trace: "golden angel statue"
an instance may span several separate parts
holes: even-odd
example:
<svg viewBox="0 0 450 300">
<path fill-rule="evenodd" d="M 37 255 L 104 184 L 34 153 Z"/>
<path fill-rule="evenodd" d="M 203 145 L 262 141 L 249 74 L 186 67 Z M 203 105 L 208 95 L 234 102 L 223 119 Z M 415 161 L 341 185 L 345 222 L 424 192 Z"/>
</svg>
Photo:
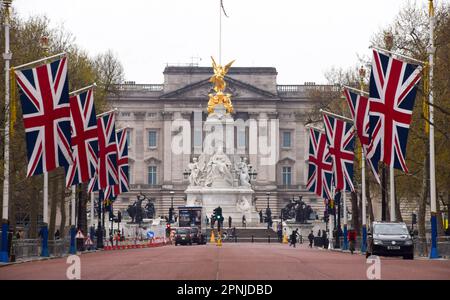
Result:
<svg viewBox="0 0 450 300">
<path fill-rule="evenodd" d="M 219 104 L 223 104 L 226 109 L 226 113 L 233 113 L 233 107 L 231 101 L 231 94 L 225 94 L 224 91 L 226 87 L 226 83 L 224 78 L 231 66 L 234 62 L 234 60 L 229 63 L 225 66 L 217 65 L 213 57 L 211 57 L 212 61 L 212 65 L 214 70 L 214 75 L 208 80 L 214 84 L 214 90 L 217 94 L 209 94 L 208 111 L 209 115 L 214 112 L 214 107 Z"/>
<path fill-rule="evenodd" d="M 224 91 L 226 87 L 226 82 L 225 84 L 224 78 L 231 66 L 234 62 L 235 60 L 232 61 L 223 67 L 224 66 L 218 65 L 217 65 L 213 57 L 211 57 L 212 61 L 212 65 L 214 70 L 214 75 L 208 80 L 214 84 L 214 90 L 217 92 L 222 92 Z"/>
</svg>

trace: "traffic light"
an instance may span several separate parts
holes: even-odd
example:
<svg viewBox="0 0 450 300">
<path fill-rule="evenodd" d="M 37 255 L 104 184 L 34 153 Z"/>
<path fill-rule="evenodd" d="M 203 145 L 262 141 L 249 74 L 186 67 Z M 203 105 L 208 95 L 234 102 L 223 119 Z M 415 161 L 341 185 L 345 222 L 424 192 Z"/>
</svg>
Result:
<svg viewBox="0 0 450 300">
<path fill-rule="evenodd" d="M 117 216 L 117 222 L 120 223 L 121 222 L 122 214 L 121 216 L 121 211 L 118 211 Z"/>
<path fill-rule="evenodd" d="M 414 212 L 412 215 L 412 224 L 417 224 L 417 216 Z"/>
</svg>

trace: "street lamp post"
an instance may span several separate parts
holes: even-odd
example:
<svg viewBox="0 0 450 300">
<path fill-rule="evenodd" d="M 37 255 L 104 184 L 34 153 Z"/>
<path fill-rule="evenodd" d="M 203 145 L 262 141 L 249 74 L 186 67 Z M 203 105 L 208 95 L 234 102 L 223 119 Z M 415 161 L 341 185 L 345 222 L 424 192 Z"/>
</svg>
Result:
<svg viewBox="0 0 450 300">
<path fill-rule="evenodd" d="M 43 175 L 44 175 L 43 191 L 43 224 L 41 229 L 42 237 L 42 242 L 41 257 L 49 257 L 48 244 L 48 228 L 49 224 L 48 211 L 48 184 L 49 182 L 48 171 L 45 171 Z M 40 42 L 41 46 L 44 51 L 46 57 L 48 55 L 49 45 L 49 41 L 48 36 L 41 36 Z M 72 206 L 73 211 L 72 216 L 74 211 L 74 206 Z"/>
<path fill-rule="evenodd" d="M 174 211 L 173 204 L 173 199 L 174 191 L 170 191 L 171 199 L 171 206 L 169 210 L 169 223 L 173 223 L 173 209 Z"/>
<path fill-rule="evenodd" d="M 9 136 L 10 128 L 10 95 L 9 84 L 10 61 L 12 57 L 12 54 L 9 46 L 10 14 L 9 10 L 11 5 L 12 0 L 3 0 L 2 2 L 5 15 L 4 20 L 5 42 L 5 51 L 3 55 L 5 62 L 5 116 L 4 123 L 5 121 L 4 144 L 4 170 L 3 193 L 2 218 L 2 230 L 0 256 L 0 262 L 9 262 L 8 252 L 9 246 L 8 240 L 9 224 L 8 218 L 9 202 L 9 148 L 10 134 Z"/>
<path fill-rule="evenodd" d="M 366 252 L 367 233 L 366 218 L 367 220 L 366 213 L 366 197 L 365 162 L 365 156 L 363 146 L 361 141 L 361 182 L 362 204 L 362 234 L 361 251 L 362 253 Z M 366 71 L 364 67 L 363 66 L 359 69 L 360 83 L 360 88 L 363 92 L 364 88 L 364 79 L 366 75 Z"/>
<path fill-rule="evenodd" d="M 270 229 L 271 221 L 271 212 L 269 204 L 270 192 L 266 192 L 267 198 L 267 206 L 266 211 L 267 225 L 267 229 Z"/>
</svg>

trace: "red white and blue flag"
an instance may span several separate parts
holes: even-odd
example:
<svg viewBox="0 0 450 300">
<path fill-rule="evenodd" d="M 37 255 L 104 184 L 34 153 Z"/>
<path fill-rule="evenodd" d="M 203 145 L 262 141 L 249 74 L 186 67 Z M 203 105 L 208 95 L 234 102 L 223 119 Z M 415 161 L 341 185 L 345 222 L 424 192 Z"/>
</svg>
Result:
<svg viewBox="0 0 450 300">
<path fill-rule="evenodd" d="M 87 91 L 70 98 L 70 102 L 72 133 L 71 141 L 74 164 L 69 167 L 66 173 L 66 187 L 88 181 L 95 176 L 98 162 L 98 141 L 97 124 L 94 103 L 93 90 L 91 89 Z"/>
<path fill-rule="evenodd" d="M 114 201 L 119 194 L 124 193 L 129 191 L 129 176 L 128 153 L 128 143 L 127 136 L 128 132 L 126 128 L 116 131 L 116 135 L 118 150 L 118 157 L 117 161 L 118 173 L 119 184 L 112 186 L 108 186 L 104 191 L 105 199 L 110 199 Z"/>
<path fill-rule="evenodd" d="M 67 58 L 64 57 L 59 60 L 30 69 L 15 71 L 16 80 L 21 90 L 20 98 L 26 135 L 28 163 L 27 172 L 27 177 L 40 174 L 51 171 L 59 167 L 67 167 L 73 163 L 71 148 L 71 133 L 67 67 Z"/>
<path fill-rule="evenodd" d="M 117 162 L 119 178 L 118 193 L 124 193 L 130 191 L 129 182 L 129 175 L 128 152 L 128 141 L 127 136 L 129 135 L 127 128 L 117 131 L 116 135 L 118 148 L 118 158 Z"/>
<path fill-rule="evenodd" d="M 354 187 L 352 182 L 353 178 L 354 150 L 354 129 L 352 124 L 331 116 L 323 114 L 323 115 L 328 146 L 329 146 L 329 152 L 332 158 L 333 164 L 333 182 L 337 191 L 354 191 Z"/>
<path fill-rule="evenodd" d="M 113 111 L 97 119 L 98 137 L 98 184 L 100 189 L 105 189 L 106 187 L 118 184 L 117 154 L 118 154 L 116 141 L 115 122 L 115 115 Z"/>
<path fill-rule="evenodd" d="M 332 199 L 331 193 L 332 171 L 332 161 L 329 152 L 325 134 L 315 129 L 311 128 L 309 130 L 309 154 L 308 163 L 309 167 L 308 174 L 307 189 L 324 199 Z"/>
<path fill-rule="evenodd" d="M 366 97 L 352 92 L 347 89 L 344 89 L 344 94 L 346 99 L 356 128 L 356 132 L 358 137 L 360 141 L 366 158 L 367 158 L 367 149 L 370 143 L 369 128 L 369 99 Z M 372 171 L 378 183 L 380 184 L 380 181 L 377 170 L 372 164 L 372 160 L 367 159 L 366 160 Z"/>
<path fill-rule="evenodd" d="M 101 190 L 100 189 L 98 183 L 98 174 L 96 173 L 94 177 L 90 179 L 90 180 L 88 184 L 88 192 L 90 193 Z"/>
<path fill-rule="evenodd" d="M 374 166 L 378 167 L 378 162 L 381 161 L 387 165 L 408 172 L 406 164 L 406 148 L 409 129 L 412 117 L 412 112 L 416 96 L 416 86 L 421 78 L 421 67 L 417 65 L 407 63 L 373 50 L 373 55 L 372 70 L 370 80 L 369 115 L 370 129 L 369 127 L 370 141 L 367 156 L 372 162 Z"/>
</svg>

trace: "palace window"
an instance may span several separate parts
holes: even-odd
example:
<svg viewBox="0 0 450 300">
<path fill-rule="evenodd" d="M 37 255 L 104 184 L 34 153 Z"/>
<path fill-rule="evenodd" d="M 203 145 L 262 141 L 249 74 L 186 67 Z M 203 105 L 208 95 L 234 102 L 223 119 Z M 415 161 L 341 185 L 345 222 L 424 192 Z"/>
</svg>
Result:
<svg viewBox="0 0 450 300">
<path fill-rule="evenodd" d="M 195 126 L 194 129 L 194 147 L 201 147 L 202 145 L 202 128 L 197 126 Z"/>
<path fill-rule="evenodd" d="M 283 134 L 282 143 L 282 147 L 285 148 L 290 148 L 291 146 L 291 132 L 289 131 L 284 131 Z"/>
<path fill-rule="evenodd" d="M 240 148 L 245 148 L 246 146 L 246 128 L 244 127 L 238 127 L 237 132 L 237 147 Z"/>
<path fill-rule="evenodd" d="M 157 132 L 154 130 L 150 130 L 148 133 L 148 144 L 150 148 L 156 148 L 157 146 Z"/>
<path fill-rule="evenodd" d="M 130 130 L 126 130 L 126 139 L 128 148 L 131 148 L 131 134 Z"/>
<path fill-rule="evenodd" d="M 149 166 L 148 169 L 148 184 L 151 185 L 156 185 L 157 183 L 157 167 L 155 166 Z"/>
<path fill-rule="evenodd" d="M 286 186 L 290 186 L 291 184 L 291 167 L 283 167 L 282 169 L 282 173 L 283 185 Z"/>
</svg>

